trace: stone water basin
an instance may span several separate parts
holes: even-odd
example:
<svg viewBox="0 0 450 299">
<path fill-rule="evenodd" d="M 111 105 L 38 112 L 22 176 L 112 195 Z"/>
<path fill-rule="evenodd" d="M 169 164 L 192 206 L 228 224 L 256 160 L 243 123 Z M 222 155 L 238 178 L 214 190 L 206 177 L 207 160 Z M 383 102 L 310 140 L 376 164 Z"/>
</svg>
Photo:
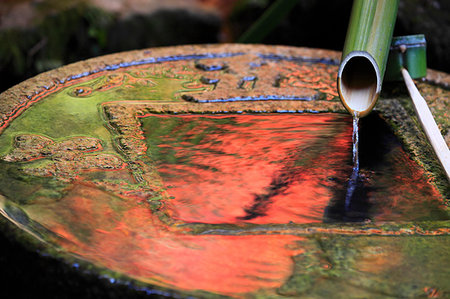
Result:
<svg viewBox="0 0 450 299">
<path fill-rule="evenodd" d="M 3 232 L 15 228 L 14 239 L 32 251 L 38 249 L 69 266 L 77 265 L 82 276 L 87 268 L 101 279 L 108 278 L 111 290 L 126 285 L 131 291 L 164 297 L 311 298 L 446 297 L 449 293 L 449 246 L 448 182 L 416 122 L 411 106 L 401 84 L 387 85 L 375 112 L 361 121 L 361 176 L 349 209 L 344 204 L 348 180 L 351 173 L 352 121 L 339 102 L 335 83 L 340 53 L 325 50 L 272 46 L 217 45 L 161 48 L 115 54 L 73 64 L 38 76 L 14 87 L 0 95 L 0 194 Z M 429 102 L 448 143 L 449 75 L 430 71 L 429 78 L 417 84 Z"/>
</svg>

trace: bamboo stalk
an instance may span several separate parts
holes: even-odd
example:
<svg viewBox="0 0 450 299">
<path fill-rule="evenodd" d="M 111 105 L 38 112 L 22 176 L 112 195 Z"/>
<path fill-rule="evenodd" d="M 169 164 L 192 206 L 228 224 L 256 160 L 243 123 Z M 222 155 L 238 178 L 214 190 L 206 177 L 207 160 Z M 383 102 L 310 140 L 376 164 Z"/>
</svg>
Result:
<svg viewBox="0 0 450 299">
<path fill-rule="evenodd" d="M 403 67 L 407 69 L 410 76 L 414 79 L 426 77 L 427 72 L 426 51 L 426 40 L 424 34 L 418 34 L 414 35 L 402 36 L 393 37 L 390 51 L 387 63 L 384 81 L 404 81 L 401 71 Z"/>
<path fill-rule="evenodd" d="M 412 99 L 415 110 L 422 127 L 436 154 L 446 173 L 448 179 L 450 182 L 450 152 L 448 147 L 440 132 L 440 131 L 426 102 L 419 92 L 407 70 L 402 67 L 401 72 L 402 74 L 409 93 Z"/>
<path fill-rule="evenodd" d="M 398 0 L 355 0 L 353 6 L 342 56 L 342 61 L 338 73 L 338 79 L 337 83 L 339 95 L 344 106 L 352 115 L 357 114 L 362 117 L 368 114 L 373 108 L 380 93 L 390 47 L 398 6 Z"/>
</svg>

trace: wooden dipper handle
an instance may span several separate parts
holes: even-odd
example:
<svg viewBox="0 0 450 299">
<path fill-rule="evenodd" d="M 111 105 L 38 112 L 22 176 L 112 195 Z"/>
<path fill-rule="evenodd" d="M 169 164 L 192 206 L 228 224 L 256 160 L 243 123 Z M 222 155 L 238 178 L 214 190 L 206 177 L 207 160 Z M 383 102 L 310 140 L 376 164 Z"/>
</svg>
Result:
<svg viewBox="0 0 450 299">
<path fill-rule="evenodd" d="M 410 96 L 412 99 L 416 113 L 421 124 L 436 154 L 446 173 L 448 179 L 450 182 L 450 153 L 449 149 L 446 144 L 435 121 L 431 112 L 425 100 L 419 92 L 407 70 L 403 67 L 401 71 Z"/>
</svg>

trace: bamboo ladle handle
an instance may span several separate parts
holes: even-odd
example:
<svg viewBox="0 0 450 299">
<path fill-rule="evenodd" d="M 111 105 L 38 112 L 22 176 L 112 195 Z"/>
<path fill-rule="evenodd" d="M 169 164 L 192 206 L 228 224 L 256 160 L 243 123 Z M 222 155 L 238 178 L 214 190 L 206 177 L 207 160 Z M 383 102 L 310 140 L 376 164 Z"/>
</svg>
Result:
<svg viewBox="0 0 450 299">
<path fill-rule="evenodd" d="M 414 106 L 416 113 L 424 131 L 434 150 L 447 175 L 447 178 L 450 182 L 450 152 L 448 147 L 444 139 L 441 134 L 439 129 L 427 104 L 425 100 L 421 95 L 408 72 L 405 68 L 402 68 L 401 71 L 406 85 Z"/>
</svg>

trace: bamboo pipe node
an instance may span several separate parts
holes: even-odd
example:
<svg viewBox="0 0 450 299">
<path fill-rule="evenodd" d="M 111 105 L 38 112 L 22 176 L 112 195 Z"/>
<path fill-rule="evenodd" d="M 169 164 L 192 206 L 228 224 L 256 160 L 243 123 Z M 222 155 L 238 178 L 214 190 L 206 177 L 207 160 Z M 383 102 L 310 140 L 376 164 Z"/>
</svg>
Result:
<svg viewBox="0 0 450 299">
<path fill-rule="evenodd" d="M 361 117 L 368 115 L 375 105 L 381 91 L 382 81 L 379 67 L 375 60 L 368 52 L 362 51 L 353 51 L 348 54 L 341 63 L 338 73 L 337 87 L 341 101 L 347 110 L 353 115 L 356 113 Z"/>
</svg>

